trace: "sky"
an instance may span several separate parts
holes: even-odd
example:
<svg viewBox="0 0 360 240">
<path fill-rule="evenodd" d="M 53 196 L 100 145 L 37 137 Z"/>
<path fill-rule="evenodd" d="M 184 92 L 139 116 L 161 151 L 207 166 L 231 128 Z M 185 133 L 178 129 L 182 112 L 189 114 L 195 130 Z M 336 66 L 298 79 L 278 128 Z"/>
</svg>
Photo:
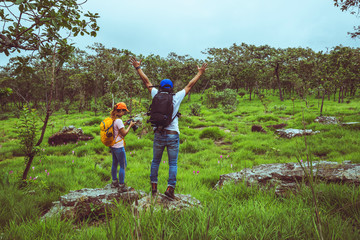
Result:
<svg viewBox="0 0 360 240">
<path fill-rule="evenodd" d="M 249 1 L 237 0 L 140 0 L 133 1 L 124 0 L 89 0 L 82 7 L 84 11 L 97 12 L 100 16 L 98 23 L 100 30 L 95 38 L 88 36 L 79 36 L 73 39 L 75 46 L 85 50 L 87 46 L 92 45 L 96 42 L 102 43 L 107 48 L 127 49 L 136 54 L 148 55 L 153 54 L 166 58 L 171 51 L 179 55 L 188 55 L 197 59 L 205 59 L 207 55 L 201 54 L 209 48 L 222 48 L 229 47 L 235 43 L 239 45 L 243 43 L 257 45 L 268 45 L 276 48 L 299 47 L 309 47 L 316 51 L 325 51 L 339 45 L 354 47 L 360 47 L 360 39 L 354 40 L 346 33 L 352 31 L 354 26 L 360 25 L 360 18 L 334 7 L 333 0 L 253 0 Z M 0 61 L 0 65 L 5 65 L 9 60 L 3 54 Z"/>
</svg>

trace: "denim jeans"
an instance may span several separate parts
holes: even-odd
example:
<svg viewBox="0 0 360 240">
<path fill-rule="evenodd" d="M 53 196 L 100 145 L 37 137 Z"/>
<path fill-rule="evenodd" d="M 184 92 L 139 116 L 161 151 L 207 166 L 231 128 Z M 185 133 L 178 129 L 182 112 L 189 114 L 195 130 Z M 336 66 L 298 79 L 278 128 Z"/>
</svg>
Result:
<svg viewBox="0 0 360 240">
<path fill-rule="evenodd" d="M 167 134 L 155 133 L 153 147 L 153 158 L 151 166 L 151 170 L 150 179 L 152 183 L 158 183 L 158 173 L 159 167 L 165 147 L 167 148 L 168 159 L 169 165 L 169 169 L 168 186 L 171 186 L 175 188 L 176 184 L 177 168 L 177 164 L 179 149 L 179 134 Z"/>
<path fill-rule="evenodd" d="M 120 184 L 124 184 L 125 176 L 125 171 L 127 164 L 126 155 L 124 147 L 118 148 L 111 148 L 110 146 L 113 161 L 112 162 L 112 166 L 111 170 L 112 180 L 117 180 L 117 169 L 118 165 L 120 165 L 119 176 L 119 182 Z"/>
</svg>

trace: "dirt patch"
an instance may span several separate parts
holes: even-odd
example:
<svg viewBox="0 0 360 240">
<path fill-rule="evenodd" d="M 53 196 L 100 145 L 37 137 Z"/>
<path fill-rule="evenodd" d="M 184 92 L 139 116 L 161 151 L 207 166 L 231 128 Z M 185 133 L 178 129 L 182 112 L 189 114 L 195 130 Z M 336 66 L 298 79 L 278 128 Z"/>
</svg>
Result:
<svg viewBox="0 0 360 240">
<path fill-rule="evenodd" d="M 221 140 L 218 140 L 213 142 L 218 146 L 230 146 L 233 144 L 230 142 L 225 142 Z"/>
<path fill-rule="evenodd" d="M 281 119 L 286 121 L 291 120 L 291 117 L 278 117 Z"/>
</svg>

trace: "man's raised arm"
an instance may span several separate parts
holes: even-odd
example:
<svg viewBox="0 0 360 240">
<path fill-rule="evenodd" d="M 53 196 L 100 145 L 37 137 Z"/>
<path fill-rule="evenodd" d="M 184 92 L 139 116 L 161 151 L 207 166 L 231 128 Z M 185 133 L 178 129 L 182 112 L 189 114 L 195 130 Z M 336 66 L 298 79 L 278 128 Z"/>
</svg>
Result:
<svg viewBox="0 0 360 240">
<path fill-rule="evenodd" d="M 142 80 L 146 87 L 149 91 L 151 94 L 151 87 L 152 85 L 148 78 L 142 70 L 140 65 L 142 60 L 138 61 L 137 61 L 135 57 L 130 57 L 129 62 L 130 60 L 130 64 L 132 64 L 137 71 L 137 72 Z"/>
<path fill-rule="evenodd" d="M 185 89 L 186 95 L 188 94 L 191 89 L 199 79 L 202 74 L 204 73 L 207 66 L 207 63 L 204 63 L 202 66 L 202 67 L 197 66 L 198 70 L 198 72 L 195 76 L 188 84 L 184 89 Z"/>
</svg>

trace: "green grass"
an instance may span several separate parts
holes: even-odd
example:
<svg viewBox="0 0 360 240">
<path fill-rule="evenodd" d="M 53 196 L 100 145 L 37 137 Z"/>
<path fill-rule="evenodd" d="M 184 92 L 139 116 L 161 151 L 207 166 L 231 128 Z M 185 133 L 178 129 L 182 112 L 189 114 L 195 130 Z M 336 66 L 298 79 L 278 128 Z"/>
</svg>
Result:
<svg viewBox="0 0 360 240">
<path fill-rule="evenodd" d="M 303 128 L 303 115 L 307 128 L 321 132 L 307 138 L 313 159 L 341 162 L 347 159 L 360 164 L 360 145 L 359 130 L 333 125 L 323 125 L 313 122 L 319 114 L 318 99 L 310 99 L 308 109 L 303 101 L 296 100 L 294 110 L 291 99 L 281 102 L 270 95 L 271 103 L 268 108 L 269 113 L 264 113 L 264 108 L 257 98 L 251 101 L 245 96 L 239 99 L 237 110 L 227 115 L 218 109 L 208 109 L 202 105 L 200 116 L 191 116 L 189 106 L 200 99 L 200 95 L 192 94 L 192 101 L 184 100 L 180 110 L 183 115 L 180 119 L 180 149 L 176 193 L 189 194 L 202 201 L 202 207 L 181 212 L 140 212 L 140 226 L 143 239 L 317 239 L 311 191 L 306 187 L 297 195 L 290 194 L 287 198 L 276 197 L 273 190 L 265 191 L 242 184 L 226 186 L 220 190 L 213 189 L 220 175 L 238 171 L 260 164 L 282 162 L 296 162 L 298 157 L 305 151 L 304 139 L 300 137 L 289 139 L 280 138 L 265 126 L 287 122 L 287 128 Z M 0 202 L 2 206 L 0 213 L 0 239 L 116 239 L 120 235 L 124 239 L 131 239 L 134 228 L 134 222 L 130 207 L 121 204 L 106 222 L 77 224 L 56 218 L 45 221 L 38 220 L 40 215 L 51 207 L 52 203 L 70 191 L 85 188 L 102 188 L 111 181 L 110 173 L 112 158 L 108 148 L 100 143 L 98 124 L 108 113 L 96 116 L 91 112 L 64 114 L 56 112 L 51 117 L 40 152 L 35 158 L 28 175 L 37 180 L 28 180 L 27 188 L 19 189 L 17 185 L 24 169 L 24 157 L 15 130 L 18 119 L 9 115 L 1 121 L 0 136 Z M 318 184 L 316 188 L 325 239 L 356 239 L 360 233 L 360 219 L 359 188 L 350 185 Z M 153 132 L 141 136 L 142 126 L 135 133 L 131 130 L 126 139 L 126 149 L 128 165 L 126 176 L 127 184 L 139 190 L 149 192 L 149 176 L 152 157 Z M 360 121 L 359 109 L 360 103 L 359 99 L 352 99 L 349 104 L 325 101 L 323 115 L 336 117 L 347 122 Z M 52 146 L 47 143 L 47 139 L 56 132 L 69 125 L 82 128 L 85 134 L 93 136 L 93 140 L 58 146 Z M 168 156 L 164 153 L 159 172 L 159 191 L 165 191 L 168 174 Z M 250 132 L 253 124 L 260 124 L 267 130 L 267 134 Z"/>
</svg>

